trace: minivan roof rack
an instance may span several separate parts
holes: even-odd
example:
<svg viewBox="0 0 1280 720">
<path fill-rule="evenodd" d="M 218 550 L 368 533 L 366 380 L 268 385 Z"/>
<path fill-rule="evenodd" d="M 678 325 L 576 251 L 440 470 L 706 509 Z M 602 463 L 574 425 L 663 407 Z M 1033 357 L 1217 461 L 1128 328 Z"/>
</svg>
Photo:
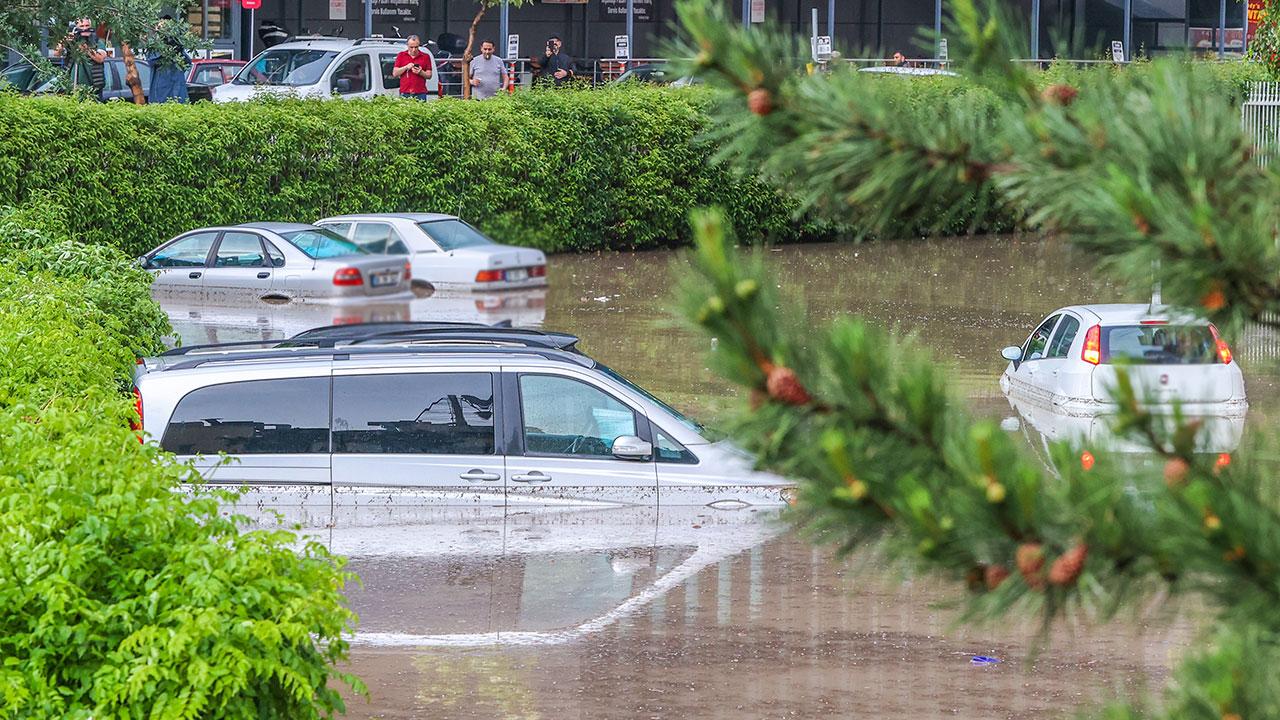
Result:
<svg viewBox="0 0 1280 720">
<path fill-rule="evenodd" d="M 185 356 L 197 352 L 209 352 L 259 347 L 278 350 L 305 348 L 350 348 L 357 345 L 378 343 L 428 341 L 462 343 L 502 343 L 509 346 L 550 349 L 579 353 L 575 346 L 579 339 L 574 335 L 523 328 L 465 323 L 431 322 L 376 322 L 360 324 L 333 325 L 310 329 L 285 340 L 244 341 L 186 346 L 175 348 L 162 353 L 161 357 Z"/>
<path fill-rule="evenodd" d="M 390 43 L 397 44 L 405 42 L 407 38 L 373 36 L 356 39 L 353 44 L 358 45 L 377 42 L 384 43 Z"/>
<path fill-rule="evenodd" d="M 263 351 L 204 355 L 188 357 L 179 362 L 156 369 L 162 371 L 189 369 L 212 363 L 230 363 L 267 360 L 331 358 L 335 360 L 347 360 L 354 356 L 400 355 L 413 354 L 517 354 L 534 355 L 552 360 L 570 362 L 585 367 L 594 367 L 594 361 L 580 353 L 550 348 L 529 347 L 487 346 L 462 347 L 454 345 L 367 345 L 369 346 L 307 347 L 290 349 L 286 352 L 268 349 Z"/>
</svg>

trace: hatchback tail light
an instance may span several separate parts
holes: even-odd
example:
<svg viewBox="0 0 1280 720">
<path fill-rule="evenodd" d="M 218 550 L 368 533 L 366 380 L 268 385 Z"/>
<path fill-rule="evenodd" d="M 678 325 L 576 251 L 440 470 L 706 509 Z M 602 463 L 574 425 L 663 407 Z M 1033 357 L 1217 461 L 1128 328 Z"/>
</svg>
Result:
<svg viewBox="0 0 1280 720">
<path fill-rule="evenodd" d="M 1085 337 L 1082 353 L 1082 360 L 1088 363 L 1095 365 L 1100 364 L 1100 325 L 1094 325 L 1087 330 Z"/>
<path fill-rule="evenodd" d="M 529 271 L 530 277 L 545 277 L 547 269 L 545 265 L 537 265 L 531 267 Z"/>
<path fill-rule="evenodd" d="M 1226 342 L 1222 340 L 1215 326 L 1210 323 L 1210 329 L 1215 343 L 1217 355 L 1223 364 L 1230 364 L 1232 361 L 1232 354 Z"/>
<path fill-rule="evenodd" d="M 336 271 L 333 277 L 333 285 L 338 286 L 358 286 L 363 284 L 363 278 L 359 269 L 352 267 L 345 267 Z"/>
<path fill-rule="evenodd" d="M 504 276 L 504 271 L 500 270 L 480 270 L 475 277 L 475 282 L 494 282 L 503 280 Z"/>
<path fill-rule="evenodd" d="M 139 388 L 135 386 L 132 389 L 134 397 L 134 406 L 136 414 L 136 418 L 131 418 L 129 424 L 131 429 L 137 433 L 139 441 L 142 442 L 143 438 L 142 434 L 144 413 L 143 408 L 143 400 Z"/>
</svg>

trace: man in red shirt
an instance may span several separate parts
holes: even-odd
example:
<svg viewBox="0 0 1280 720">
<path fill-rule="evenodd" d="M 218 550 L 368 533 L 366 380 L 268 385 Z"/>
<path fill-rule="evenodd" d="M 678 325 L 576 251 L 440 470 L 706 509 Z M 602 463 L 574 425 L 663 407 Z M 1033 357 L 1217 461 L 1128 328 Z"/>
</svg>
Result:
<svg viewBox="0 0 1280 720">
<path fill-rule="evenodd" d="M 426 82 L 432 75 L 432 63 L 429 55 L 420 50 L 420 38 L 416 35 L 410 35 L 406 42 L 407 49 L 397 54 L 393 71 L 393 76 L 400 79 L 400 93 L 402 97 L 424 100 L 429 98 Z"/>
</svg>

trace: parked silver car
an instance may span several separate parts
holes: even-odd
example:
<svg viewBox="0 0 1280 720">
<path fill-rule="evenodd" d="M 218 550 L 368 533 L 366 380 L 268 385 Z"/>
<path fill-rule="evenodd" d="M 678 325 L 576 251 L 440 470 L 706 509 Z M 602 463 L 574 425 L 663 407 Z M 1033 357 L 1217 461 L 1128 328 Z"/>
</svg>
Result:
<svg viewBox="0 0 1280 720">
<path fill-rule="evenodd" d="M 727 443 L 709 442 L 698 426 L 639 387 L 578 351 L 575 336 L 532 330 L 443 323 L 390 323 L 315 329 L 283 342 L 257 342 L 183 347 L 140 362 L 135 375 L 135 389 L 144 437 L 197 466 L 210 482 L 252 485 L 262 504 L 423 505 L 655 504 L 736 507 L 783 504 L 792 484 L 780 477 L 754 471 L 751 458 Z"/>
<path fill-rule="evenodd" d="M 407 255 L 372 254 L 331 231 L 305 224 L 267 222 L 198 229 L 178 236 L 139 259 L 140 264 L 156 276 L 152 288 L 163 293 L 214 299 L 225 295 L 229 299 L 250 298 L 302 300 L 386 298 L 399 294 L 408 297 L 411 267 Z"/>
<path fill-rule="evenodd" d="M 331 229 L 370 251 L 409 254 L 412 258 L 413 278 L 441 289 L 498 290 L 546 286 L 546 255 L 540 250 L 499 244 L 456 216 L 433 213 L 382 213 L 328 217 L 317 221 L 315 225 Z"/>
</svg>

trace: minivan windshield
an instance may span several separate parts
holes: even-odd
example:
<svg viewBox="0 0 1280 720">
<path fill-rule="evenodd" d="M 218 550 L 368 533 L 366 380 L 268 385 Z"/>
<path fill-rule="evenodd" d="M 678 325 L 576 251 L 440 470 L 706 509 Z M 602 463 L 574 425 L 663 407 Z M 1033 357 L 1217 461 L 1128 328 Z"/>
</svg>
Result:
<svg viewBox="0 0 1280 720">
<path fill-rule="evenodd" d="M 1116 362 L 1143 365 L 1212 364 L 1220 361 L 1216 351 L 1216 342 L 1208 325 L 1132 325 L 1128 326 L 1103 326 L 1101 339 L 1102 361 L 1107 364 Z"/>
<path fill-rule="evenodd" d="M 362 248 L 330 230 L 319 228 L 308 229 L 281 233 L 279 234 L 313 260 L 356 255 L 365 255 L 370 253 Z"/>
<path fill-rule="evenodd" d="M 419 227 L 446 252 L 464 248 L 495 244 L 492 240 L 467 223 L 457 219 L 440 220 L 418 223 Z"/>
<path fill-rule="evenodd" d="M 703 433 L 703 426 L 684 415 L 648 391 L 633 383 L 623 376 L 602 364 L 597 363 L 597 368 L 607 376 L 654 403 L 668 412 L 679 422 L 689 429 L 699 433 Z"/>
<path fill-rule="evenodd" d="M 293 87 L 311 85 L 317 83 L 327 68 L 337 56 L 337 52 L 306 48 L 273 49 L 263 52 L 251 63 L 243 67 L 232 82 L 237 85 L 260 85 Z"/>
</svg>

